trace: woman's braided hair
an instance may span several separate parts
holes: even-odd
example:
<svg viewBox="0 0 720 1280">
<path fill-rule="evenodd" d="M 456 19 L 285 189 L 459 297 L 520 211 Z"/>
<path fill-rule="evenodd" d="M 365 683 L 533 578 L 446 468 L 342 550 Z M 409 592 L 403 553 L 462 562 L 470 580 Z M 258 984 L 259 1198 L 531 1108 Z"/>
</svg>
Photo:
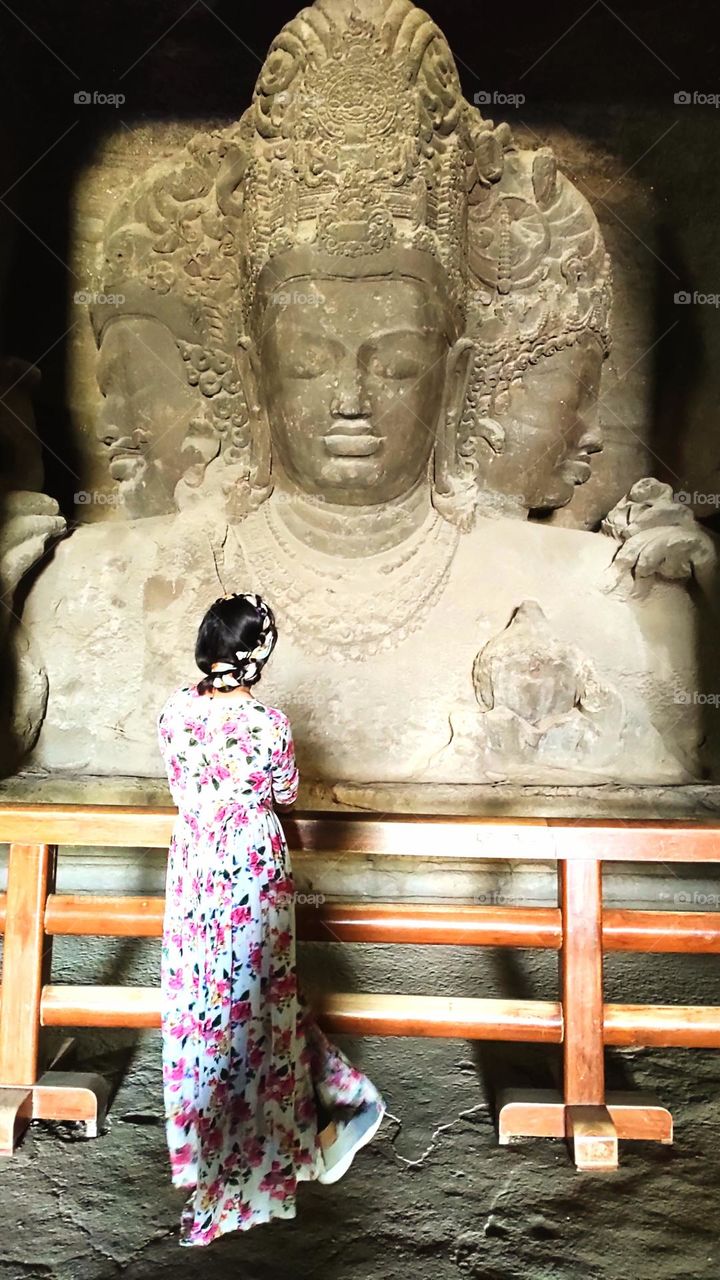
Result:
<svg viewBox="0 0 720 1280">
<path fill-rule="evenodd" d="M 196 664 L 206 675 L 197 685 L 200 694 L 208 693 L 212 688 L 227 689 L 255 684 L 260 678 L 262 670 L 277 641 L 277 631 L 273 610 L 257 593 L 229 593 L 215 601 L 205 614 L 199 628 L 195 651 Z"/>
</svg>

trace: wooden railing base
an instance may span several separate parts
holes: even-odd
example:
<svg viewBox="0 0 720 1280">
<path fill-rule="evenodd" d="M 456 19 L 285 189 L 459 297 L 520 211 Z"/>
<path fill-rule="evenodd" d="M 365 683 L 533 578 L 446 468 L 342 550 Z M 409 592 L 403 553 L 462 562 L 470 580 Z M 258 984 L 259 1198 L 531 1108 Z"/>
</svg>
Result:
<svg viewBox="0 0 720 1280">
<path fill-rule="evenodd" d="M 99 1074 L 82 1072 L 46 1071 L 32 1087 L 12 1086 L 0 1086 L 0 1156 L 12 1155 L 31 1120 L 54 1120 L 84 1122 L 86 1138 L 97 1137 L 99 1127 L 104 1120 L 111 1091 L 109 1082 Z"/>
<path fill-rule="evenodd" d="M 641 1092 L 607 1092 L 604 1106 L 568 1105 L 559 1091 L 539 1089 L 535 1090 L 507 1090 L 500 1095 L 498 1117 L 499 1143 L 505 1145 L 523 1138 L 567 1138 L 572 1145 L 575 1164 L 579 1171 L 611 1171 L 618 1167 L 618 1140 L 645 1140 L 668 1144 L 673 1142 L 673 1121 L 670 1112 L 651 1096 Z"/>
<path fill-rule="evenodd" d="M 600 1104 L 577 1104 L 565 1106 L 565 1135 L 571 1145 L 575 1165 L 579 1172 L 606 1172 L 616 1170 L 619 1162 L 617 1129 L 607 1106 Z"/>
<path fill-rule="evenodd" d="M 47 1071 L 40 1078 L 33 1091 L 33 1119 L 46 1119 L 81 1121 L 85 1123 L 85 1133 L 88 1138 L 97 1137 L 99 1127 L 105 1118 L 111 1090 L 109 1081 L 99 1074 L 90 1072 Z"/>
<path fill-rule="evenodd" d="M 32 1119 L 33 1089 L 8 1086 L 0 1086 L 0 1156 L 12 1155 L 16 1146 Z"/>
</svg>

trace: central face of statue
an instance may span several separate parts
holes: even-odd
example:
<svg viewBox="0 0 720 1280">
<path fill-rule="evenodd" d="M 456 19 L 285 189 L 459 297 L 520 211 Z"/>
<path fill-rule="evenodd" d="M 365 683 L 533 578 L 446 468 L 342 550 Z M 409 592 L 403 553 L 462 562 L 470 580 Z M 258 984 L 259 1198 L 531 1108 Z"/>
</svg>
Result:
<svg viewBox="0 0 720 1280">
<path fill-rule="evenodd" d="M 405 494 L 425 473 L 442 407 L 449 342 L 443 304 L 430 284 L 410 278 L 333 278 L 316 276 L 290 279 L 269 296 L 263 316 L 263 333 L 258 345 L 260 396 L 268 416 L 275 458 L 290 481 L 308 494 L 347 504 L 383 503 Z"/>
</svg>

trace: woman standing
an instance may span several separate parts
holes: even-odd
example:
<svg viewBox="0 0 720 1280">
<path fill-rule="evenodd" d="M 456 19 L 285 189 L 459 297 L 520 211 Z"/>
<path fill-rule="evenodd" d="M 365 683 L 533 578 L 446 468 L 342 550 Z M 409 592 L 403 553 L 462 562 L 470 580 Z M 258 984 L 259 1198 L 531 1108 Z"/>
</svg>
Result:
<svg viewBox="0 0 720 1280">
<path fill-rule="evenodd" d="M 161 966 L 164 1102 L 173 1185 L 188 1192 L 181 1220 L 180 1244 L 205 1246 L 222 1234 L 278 1218 L 293 1218 L 298 1180 L 336 1181 L 380 1125 L 386 1106 L 374 1085 L 325 1037 L 302 1003 L 296 980 L 294 888 L 285 837 L 272 803 L 293 804 L 299 783 L 290 724 L 284 712 L 259 702 L 251 693 L 278 638 L 272 609 L 256 594 L 233 594 L 216 600 L 200 623 L 194 658 L 206 678 L 176 690 L 167 700 L 157 720 L 160 747 L 178 814 L 170 843 Z M 320 1131 L 318 1108 L 331 1122 Z"/>
</svg>

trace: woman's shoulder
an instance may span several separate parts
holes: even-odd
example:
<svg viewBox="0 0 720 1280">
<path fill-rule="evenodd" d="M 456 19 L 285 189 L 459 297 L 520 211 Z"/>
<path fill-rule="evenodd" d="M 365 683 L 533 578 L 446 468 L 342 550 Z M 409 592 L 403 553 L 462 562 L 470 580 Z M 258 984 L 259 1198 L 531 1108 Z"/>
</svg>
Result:
<svg viewBox="0 0 720 1280">
<path fill-rule="evenodd" d="M 290 724 L 289 719 L 285 712 L 280 708 L 259 702 L 258 705 L 262 708 L 271 724 L 284 728 Z"/>
<path fill-rule="evenodd" d="M 186 703 L 191 699 L 197 696 L 197 686 L 191 683 L 187 683 L 173 690 L 166 698 L 159 711 L 157 716 L 158 722 L 178 706 Z"/>
</svg>

